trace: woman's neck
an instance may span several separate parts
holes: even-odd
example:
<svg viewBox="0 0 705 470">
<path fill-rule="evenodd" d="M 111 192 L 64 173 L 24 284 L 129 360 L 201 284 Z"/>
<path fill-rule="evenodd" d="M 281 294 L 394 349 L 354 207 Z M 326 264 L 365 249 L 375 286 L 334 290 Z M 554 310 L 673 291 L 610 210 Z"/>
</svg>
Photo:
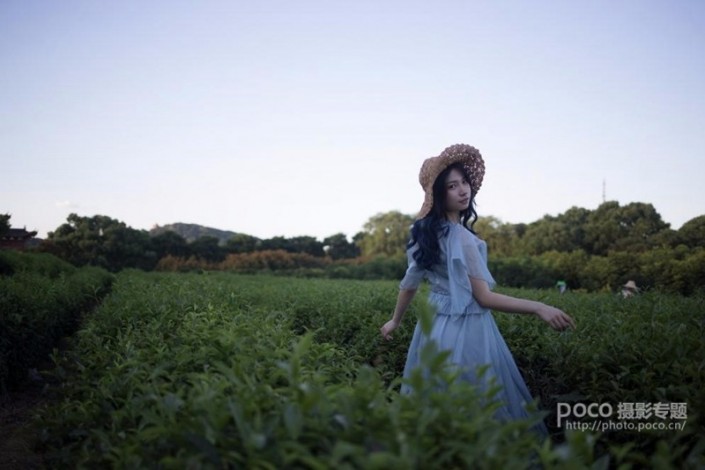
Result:
<svg viewBox="0 0 705 470">
<path fill-rule="evenodd" d="M 447 212 L 446 215 L 446 220 L 447 220 L 452 223 L 459 223 L 460 221 L 460 213 L 458 212 Z"/>
</svg>

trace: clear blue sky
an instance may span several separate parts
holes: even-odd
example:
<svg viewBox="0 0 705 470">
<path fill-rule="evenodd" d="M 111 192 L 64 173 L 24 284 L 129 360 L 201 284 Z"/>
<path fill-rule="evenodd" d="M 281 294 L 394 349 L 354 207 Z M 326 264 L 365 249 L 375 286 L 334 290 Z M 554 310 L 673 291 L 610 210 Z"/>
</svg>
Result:
<svg viewBox="0 0 705 470">
<path fill-rule="evenodd" d="M 492 215 L 507 223 L 532 222 L 547 214 L 556 215 L 574 206 L 595 209 L 602 201 L 604 180 L 607 200 L 652 203 L 672 229 L 705 212 L 705 4 L 701 1 L 347 1 L 64 1 L 2 0 L 0 8 L 0 213 L 12 213 L 12 224 L 45 234 L 65 222 L 69 213 L 109 215 L 139 230 L 174 222 L 195 223 L 264 237 L 309 235 L 321 238 L 341 231 L 352 237 L 373 214 L 395 210 L 414 215 L 423 201 L 417 177 L 422 160 L 457 142 L 475 145 L 484 155 L 488 172 L 477 199 L 480 216 Z"/>
</svg>

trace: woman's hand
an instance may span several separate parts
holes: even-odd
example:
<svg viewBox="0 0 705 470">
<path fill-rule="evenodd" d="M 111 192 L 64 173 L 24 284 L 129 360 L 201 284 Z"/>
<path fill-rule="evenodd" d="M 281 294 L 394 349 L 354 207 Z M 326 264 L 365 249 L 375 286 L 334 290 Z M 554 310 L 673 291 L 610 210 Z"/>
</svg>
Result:
<svg viewBox="0 0 705 470">
<path fill-rule="evenodd" d="M 549 324 L 553 329 L 560 331 L 564 330 L 569 327 L 575 329 L 575 322 L 571 317 L 561 310 L 554 307 L 542 304 L 536 312 L 536 315 Z"/>
<path fill-rule="evenodd" d="M 399 325 L 399 323 L 393 320 L 390 320 L 384 324 L 381 328 L 380 331 L 382 335 L 385 340 L 391 340 L 392 338 L 391 334 Z"/>
</svg>

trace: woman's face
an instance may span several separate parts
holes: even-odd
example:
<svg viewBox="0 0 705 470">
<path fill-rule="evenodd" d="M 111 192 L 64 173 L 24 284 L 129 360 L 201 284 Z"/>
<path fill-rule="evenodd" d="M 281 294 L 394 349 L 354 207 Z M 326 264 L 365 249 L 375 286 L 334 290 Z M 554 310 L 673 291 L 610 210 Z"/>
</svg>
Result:
<svg viewBox="0 0 705 470">
<path fill-rule="evenodd" d="M 471 193 L 471 188 L 469 183 L 460 170 L 452 169 L 446 178 L 445 185 L 446 192 L 444 204 L 446 213 L 458 215 L 462 211 L 468 209 L 470 203 Z"/>
</svg>

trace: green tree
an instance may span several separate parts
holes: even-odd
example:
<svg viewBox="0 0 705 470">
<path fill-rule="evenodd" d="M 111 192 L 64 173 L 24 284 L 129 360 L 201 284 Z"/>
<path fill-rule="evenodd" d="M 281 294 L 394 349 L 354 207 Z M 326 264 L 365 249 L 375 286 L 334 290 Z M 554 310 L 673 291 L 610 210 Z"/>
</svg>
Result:
<svg viewBox="0 0 705 470">
<path fill-rule="evenodd" d="M 276 236 L 271 238 L 262 240 L 259 247 L 259 250 L 266 251 L 283 250 L 289 252 L 294 252 L 293 247 L 289 240 L 282 236 Z"/>
<path fill-rule="evenodd" d="M 323 243 L 314 237 L 308 236 L 297 236 L 289 239 L 290 246 L 291 246 L 294 253 L 306 253 L 313 256 L 322 257 L 325 255 Z"/>
<path fill-rule="evenodd" d="M 612 292 L 619 286 L 619 276 L 615 268 L 607 257 L 601 256 L 590 256 L 587 261 L 580 271 L 578 283 L 579 287 L 592 291 L 605 291 Z"/>
<path fill-rule="evenodd" d="M 499 219 L 493 216 L 485 216 L 478 219 L 473 228 L 479 237 L 485 240 L 489 249 L 493 256 L 513 256 L 518 254 L 518 247 L 520 239 L 520 234 L 525 233 L 525 226 L 523 225 L 504 223 Z"/>
<path fill-rule="evenodd" d="M 220 241 L 218 237 L 212 236 L 202 236 L 193 241 L 189 246 L 191 251 L 196 257 L 209 262 L 219 262 L 224 260 L 226 253 L 224 248 L 220 246 Z"/>
<path fill-rule="evenodd" d="M 650 240 L 654 248 L 668 248 L 666 247 L 674 248 L 683 243 L 679 233 L 679 232 L 670 228 L 667 228 L 654 235 Z"/>
<path fill-rule="evenodd" d="M 585 226 L 591 211 L 587 209 L 574 206 L 558 217 L 562 226 L 562 237 L 559 241 L 558 246 L 554 249 L 565 252 L 571 252 L 577 250 L 584 249 L 585 245 Z"/>
<path fill-rule="evenodd" d="M 9 231 L 9 230 L 11 226 L 9 221 L 12 215 L 8 214 L 0 214 L 0 236 L 2 236 Z"/>
<path fill-rule="evenodd" d="M 289 238 L 278 236 L 268 239 L 262 240 L 259 246 L 259 250 L 283 250 L 292 253 L 306 253 L 315 256 L 324 256 L 323 243 L 317 240 L 316 238 L 308 236 L 301 236 Z"/>
<path fill-rule="evenodd" d="M 582 249 L 569 252 L 548 251 L 542 254 L 538 257 L 544 265 L 548 267 L 555 280 L 561 279 L 565 281 L 569 287 L 573 289 L 581 287 L 580 282 L 580 275 L 583 269 L 589 261 L 589 257 Z"/>
<path fill-rule="evenodd" d="M 622 207 L 615 201 L 610 201 L 602 204 L 588 216 L 585 226 L 585 248 L 588 253 L 598 255 L 605 255 L 610 251 L 619 251 L 642 252 L 658 244 L 658 234 L 669 227 L 651 204 L 639 203 L 631 203 Z"/>
<path fill-rule="evenodd" d="M 171 255 L 177 257 L 187 257 L 192 253 L 186 239 L 177 233 L 172 231 L 167 231 L 151 237 L 151 243 L 158 259 L 160 259 L 168 255 Z"/>
<path fill-rule="evenodd" d="M 147 231 L 133 229 L 122 222 L 103 215 L 96 215 L 92 217 L 82 217 L 72 212 L 67 218 L 67 222 L 58 227 L 55 231 L 48 234 L 47 242 L 42 246 L 42 250 L 50 252 L 78 266 L 89 265 L 99 266 L 112 271 L 117 271 L 128 267 L 146 269 L 152 269 L 157 261 L 156 254 L 152 249 Z"/>
<path fill-rule="evenodd" d="M 687 280 L 687 285 L 686 290 L 681 292 L 683 294 L 690 294 L 698 292 L 701 296 L 705 296 L 705 248 L 697 248 L 689 252 L 688 256 L 682 261 L 681 268 L 683 273 Z"/>
<path fill-rule="evenodd" d="M 228 253 L 249 253 L 257 250 L 261 242 L 257 237 L 245 234 L 237 234 L 226 241 L 225 248 Z"/>
<path fill-rule="evenodd" d="M 405 253 L 410 232 L 410 228 L 414 220 L 413 216 L 404 214 L 397 211 L 392 211 L 385 213 L 380 213 L 370 218 L 364 226 L 364 234 L 357 243 L 361 250 L 362 255 L 367 256 L 385 255 L 386 256 L 399 256 Z"/>
<path fill-rule="evenodd" d="M 684 246 L 674 249 L 669 247 L 653 249 L 638 255 L 638 262 L 642 283 L 639 287 L 648 288 L 656 288 L 661 291 L 678 292 L 682 292 L 686 290 L 686 286 L 687 280 L 684 272 L 679 269 L 679 266 L 687 254 L 688 249 Z"/>
<path fill-rule="evenodd" d="M 679 242 L 691 248 L 701 247 L 705 247 L 705 214 L 694 218 L 686 222 L 677 232 Z"/>
<path fill-rule="evenodd" d="M 525 232 L 521 238 L 521 249 L 523 253 L 533 255 L 539 254 L 550 251 L 569 252 L 583 248 L 585 243 L 585 227 L 590 211 L 583 208 L 573 207 L 564 213 L 557 216 L 546 215 L 541 219 L 528 225 Z"/>
<path fill-rule="evenodd" d="M 637 252 L 643 252 L 655 247 L 655 241 L 660 233 L 670 229 L 670 225 L 662 220 L 661 216 L 656 210 L 652 204 L 634 202 L 622 207 L 620 221 L 620 226 L 625 228 L 627 235 L 617 242 L 615 249 L 624 251 Z"/>
<path fill-rule="evenodd" d="M 327 255 L 334 259 L 334 260 L 355 258 L 360 255 L 360 250 L 354 242 L 349 242 L 346 235 L 342 233 L 338 233 L 328 237 L 323 240 L 324 249 Z"/>
</svg>

